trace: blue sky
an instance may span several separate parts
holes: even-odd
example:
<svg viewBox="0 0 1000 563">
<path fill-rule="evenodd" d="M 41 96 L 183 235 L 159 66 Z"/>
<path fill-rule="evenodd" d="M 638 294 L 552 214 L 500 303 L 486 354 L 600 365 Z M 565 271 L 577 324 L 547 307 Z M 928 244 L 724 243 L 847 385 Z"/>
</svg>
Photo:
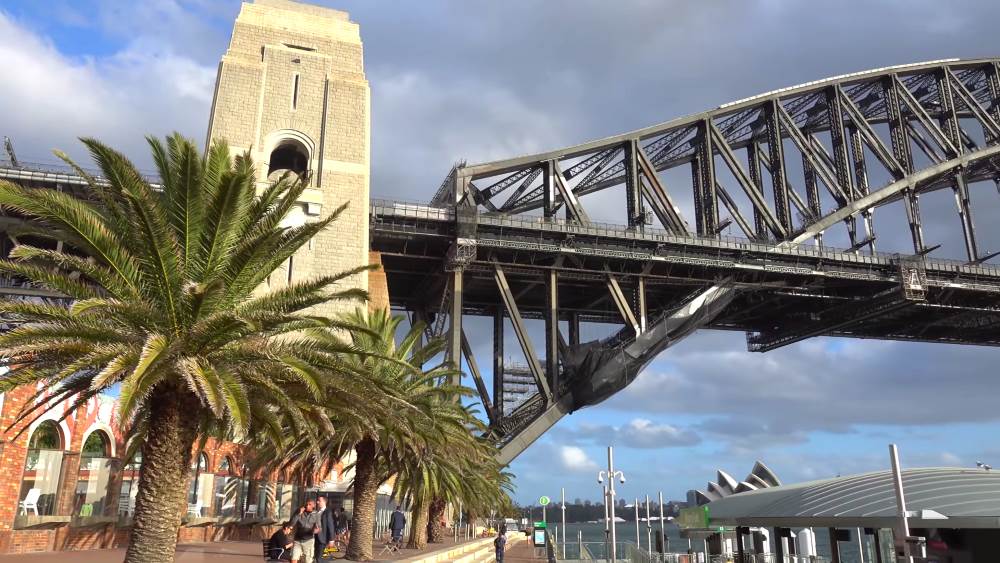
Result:
<svg viewBox="0 0 1000 563">
<path fill-rule="evenodd" d="M 966 0 L 946 3 L 919 0 L 847 1 L 840 10 L 818 13 L 813 4 L 788 0 L 641 1 L 396 2 L 347 0 L 321 3 L 347 10 L 362 26 L 367 71 L 373 94 L 373 195 L 420 201 L 428 199 L 454 160 L 484 161 L 563 146 L 655 123 L 767 90 L 842 73 L 920 60 L 1000 55 L 995 30 L 1000 8 L 995 2 Z M 529 502 L 544 493 L 555 498 L 564 486 L 569 498 L 598 498 L 595 476 L 608 443 L 616 443 L 618 464 L 630 477 L 621 495 L 640 496 L 662 490 L 668 498 L 682 498 L 686 489 L 703 486 L 719 467 L 740 478 L 761 458 L 787 483 L 887 467 L 886 443 L 900 443 L 904 465 L 973 465 L 977 459 L 1000 464 L 997 350 L 867 341 L 816 339 L 763 355 L 747 353 L 742 333 L 698 333 L 657 359 L 630 388 L 603 404 L 571 415 L 514 463 L 520 501 Z M 8 0 L 0 4 L 0 57 L 11 70 L 0 93 L 0 135 L 12 136 L 22 161 L 52 162 L 52 147 L 83 157 L 73 138 L 92 134 L 123 149 L 144 168 L 150 167 L 141 136 L 177 130 L 198 140 L 204 137 L 216 68 L 240 5 L 231 0 L 63 1 Z M 470 336 L 486 359 L 486 323 L 470 322 Z M 585 326 L 596 337 L 603 329 Z"/>
</svg>

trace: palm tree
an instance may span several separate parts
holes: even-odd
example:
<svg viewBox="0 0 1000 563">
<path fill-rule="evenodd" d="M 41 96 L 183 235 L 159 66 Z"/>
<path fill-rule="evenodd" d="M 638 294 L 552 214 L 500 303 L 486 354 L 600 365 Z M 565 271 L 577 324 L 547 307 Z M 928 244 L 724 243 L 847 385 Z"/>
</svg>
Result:
<svg viewBox="0 0 1000 563">
<path fill-rule="evenodd" d="M 64 243 L 47 247 L 19 244 L 0 265 L 0 272 L 18 276 L 72 299 L 71 306 L 32 302 L 1 302 L 0 312 L 22 323 L 0 337 L 0 351 L 10 370 L 0 381 L 0 391 L 40 382 L 38 406 L 24 410 L 17 423 L 25 423 L 68 398 L 75 409 L 100 392 L 119 390 L 119 421 L 137 435 L 143 461 L 127 563 L 173 562 L 194 441 L 203 432 L 269 436 L 275 442 L 290 424 L 303 434 L 331 431 L 319 404 L 332 395 L 341 396 L 361 417 L 366 416 L 368 390 L 359 377 L 321 377 L 306 357 L 316 354 L 335 364 L 308 334 L 308 328 L 351 328 L 311 313 L 309 308 L 334 299 L 363 298 L 362 290 L 332 291 L 332 285 L 362 269 L 305 280 L 269 292 L 262 287 L 270 274 L 337 217 L 342 208 L 322 220 L 286 229 L 280 224 L 306 186 L 306 181 L 287 175 L 257 195 L 254 169 L 248 154 L 232 158 L 225 143 L 216 143 L 202 156 L 193 143 L 175 134 L 166 140 L 148 139 L 162 183 L 157 190 L 123 155 L 93 139 L 82 139 L 104 177 L 97 179 L 64 158 L 88 184 L 86 198 L 50 189 L 28 189 L 0 181 L 0 208 L 24 217 L 31 234 Z"/>
<path fill-rule="evenodd" d="M 405 460 L 396 477 L 394 497 L 411 499 L 413 519 L 408 547 L 414 549 L 423 549 L 428 541 L 443 542 L 443 530 L 439 524 L 449 503 L 453 505 L 495 507 L 506 502 L 510 481 L 508 474 L 503 473 L 496 459 L 497 450 L 494 445 L 476 434 L 486 434 L 483 425 L 470 409 L 450 399 L 436 405 L 433 414 L 439 432 L 424 455 Z"/>
<path fill-rule="evenodd" d="M 445 400 L 470 393 L 467 389 L 446 383 L 455 372 L 443 364 L 422 368 L 444 349 L 440 338 L 421 345 L 423 326 L 416 323 L 397 343 L 396 334 L 402 318 L 392 316 L 385 310 L 369 312 L 360 309 L 344 317 L 342 324 L 357 328 L 346 335 L 351 351 L 345 355 L 343 334 L 335 330 L 311 330 L 309 337 L 325 343 L 316 351 L 340 359 L 341 363 L 324 367 L 331 373 L 352 374 L 378 388 L 381 392 L 369 399 L 369 408 L 379 409 L 379 416 L 370 417 L 350 409 L 328 408 L 326 412 L 335 431 L 318 437 L 300 436 L 285 445 L 284 459 L 296 460 L 290 464 L 301 470 L 308 471 L 317 464 L 328 464 L 353 452 L 355 461 L 347 468 L 353 470 L 353 528 L 346 556 L 349 560 L 366 561 L 371 559 L 377 490 L 405 465 L 407 460 L 424 455 L 440 431 L 432 407 Z"/>
</svg>

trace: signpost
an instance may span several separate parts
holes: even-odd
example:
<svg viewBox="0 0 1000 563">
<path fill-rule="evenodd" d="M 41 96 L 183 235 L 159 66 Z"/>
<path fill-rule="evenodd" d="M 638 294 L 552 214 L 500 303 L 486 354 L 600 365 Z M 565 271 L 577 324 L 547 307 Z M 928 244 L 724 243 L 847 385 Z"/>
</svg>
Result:
<svg viewBox="0 0 1000 563">
<path fill-rule="evenodd" d="M 542 508 L 542 514 L 543 516 L 542 521 L 547 523 L 546 510 L 547 505 L 551 503 L 549 497 L 543 495 L 539 499 L 539 503 Z"/>
<path fill-rule="evenodd" d="M 681 509 L 678 517 L 675 521 L 680 528 L 708 528 L 710 519 L 709 514 L 709 508 L 706 504 L 702 506 Z"/>
<path fill-rule="evenodd" d="M 533 529 L 533 543 L 534 547 L 545 547 L 546 545 L 547 524 L 543 521 L 535 521 Z"/>
</svg>

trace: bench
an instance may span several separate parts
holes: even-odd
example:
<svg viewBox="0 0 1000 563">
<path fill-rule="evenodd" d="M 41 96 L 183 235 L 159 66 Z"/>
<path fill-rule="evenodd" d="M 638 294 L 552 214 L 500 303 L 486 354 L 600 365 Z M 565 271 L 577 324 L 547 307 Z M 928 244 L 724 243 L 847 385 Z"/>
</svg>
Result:
<svg viewBox="0 0 1000 563">
<path fill-rule="evenodd" d="M 270 548 L 270 539 L 263 539 L 262 542 L 263 557 L 266 562 L 270 562 L 287 561 L 280 558 L 287 552 L 284 548 Z"/>
</svg>

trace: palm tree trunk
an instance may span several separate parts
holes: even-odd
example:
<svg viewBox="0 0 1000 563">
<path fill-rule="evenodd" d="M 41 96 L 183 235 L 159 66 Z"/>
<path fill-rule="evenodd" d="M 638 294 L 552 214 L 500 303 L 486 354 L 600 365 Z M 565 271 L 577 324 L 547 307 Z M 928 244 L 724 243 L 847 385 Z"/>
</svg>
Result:
<svg viewBox="0 0 1000 563">
<path fill-rule="evenodd" d="M 411 526 L 411 532 L 409 541 L 407 545 L 407 549 L 424 549 L 427 544 L 427 530 L 429 507 L 427 501 L 419 501 L 412 507 L 412 512 L 413 522 Z"/>
<path fill-rule="evenodd" d="M 434 498 L 431 503 L 430 508 L 430 512 L 428 526 L 428 538 L 431 543 L 442 543 L 444 540 L 444 527 L 441 525 L 447 504 L 443 498 Z"/>
<path fill-rule="evenodd" d="M 358 443 L 355 447 L 356 456 L 355 471 L 353 486 L 354 492 L 353 516 L 352 520 L 353 526 L 345 559 L 355 561 L 370 561 L 373 555 L 372 550 L 374 534 L 374 517 L 377 500 L 377 491 L 380 484 L 376 474 L 377 452 L 375 443 L 371 440 L 366 438 Z"/>
<path fill-rule="evenodd" d="M 142 459 L 132 532 L 124 563 L 173 563 L 178 533 L 190 477 L 191 449 L 197 435 L 197 428 L 189 414 L 196 410 L 186 393 L 173 388 L 162 388 L 155 391 L 150 399 L 151 410 L 147 438 L 141 447 Z"/>
</svg>

